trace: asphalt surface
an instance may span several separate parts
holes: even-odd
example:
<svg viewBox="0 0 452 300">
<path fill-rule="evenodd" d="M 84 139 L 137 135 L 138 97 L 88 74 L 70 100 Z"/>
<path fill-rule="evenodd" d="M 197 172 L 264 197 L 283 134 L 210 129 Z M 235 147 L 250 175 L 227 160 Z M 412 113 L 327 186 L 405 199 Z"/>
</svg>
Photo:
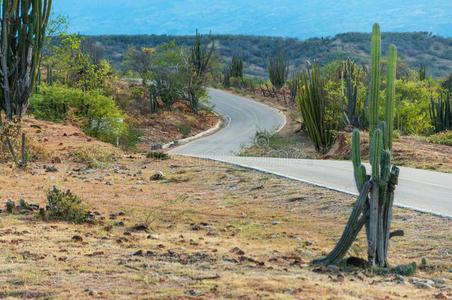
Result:
<svg viewBox="0 0 452 300">
<path fill-rule="evenodd" d="M 212 135 L 175 148 L 169 153 L 215 160 L 282 176 L 351 194 L 358 194 L 354 184 L 352 163 L 348 161 L 317 160 L 256 157 L 240 157 L 234 155 L 243 147 L 253 144 L 256 131 L 264 129 L 269 131 L 276 130 L 283 126 L 285 122 L 285 116 L 277 110 L 256 102 L 234 95 L 216 90 L 209 90 L 211 104 L 216 112 L 223 116 L 226 123 L 223 129 Z M 396 205 L 447 217 L 452 218 L 452 174 L 407 168 L 402 167 L 399 180 L 399 185 L 396 190 L 395 201 Z"/>
</svg>

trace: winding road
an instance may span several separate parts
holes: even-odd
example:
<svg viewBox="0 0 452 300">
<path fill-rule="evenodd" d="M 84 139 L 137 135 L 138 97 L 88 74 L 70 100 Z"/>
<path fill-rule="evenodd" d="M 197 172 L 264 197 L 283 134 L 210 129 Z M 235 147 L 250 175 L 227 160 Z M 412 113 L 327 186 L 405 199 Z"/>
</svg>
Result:
<svg viewBox="0 0 452 300">
<path fill-rule="evenodd" d="M 347 161 L 295 159 L 256 157 L 242 157 L 234 155 L 243 147 L 252 144 L 256 131 L 261 130 L 275 131 L 285 125 L 285 117 L 283 113 L 275 109 L 248 99 L 217 90 L 209 89 L 210 101 L 213 109 L 225 119 L 225 126 L 214 134 L 180 146 L 169 152 L 173 154 L 204 158 L 227 163 L 277 175 L 331 189 L 355 195 L 357 191 L 354 182 L 352 163 Z M 407 168 L 402 167 L 395 198 L 397 206 L 409 208 L 442 216 L 452 218 L 452 174 Z"/>
</svg>

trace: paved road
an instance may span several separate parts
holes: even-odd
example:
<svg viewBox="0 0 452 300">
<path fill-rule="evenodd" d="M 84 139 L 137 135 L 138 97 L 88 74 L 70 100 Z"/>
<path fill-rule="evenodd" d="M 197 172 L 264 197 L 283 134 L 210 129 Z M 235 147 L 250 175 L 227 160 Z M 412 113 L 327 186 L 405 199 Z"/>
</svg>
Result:
<svg viewBox="0 0 452 300">
<path fill-rule="evenodd" d="M 226 127 L 215 134 L 171 150 L 171 153 L 203 158 L 207 158 L 275 174 L 333 189 L 353 194 L 357 193 L 353 178 L 352 164 L 348 161 L 316 160 L 276 158 L 246 157 L 233 156 L 243 146 L 251 144 L 257 128 L 270 130 L 281 127 L 285 121 L 284 116 L 278 111 L 258 103 L 236 96 L 215 90 L 208 90 L 211 97 L 211 103 L 215 105 L 214 109 L 228 120 Z M 452 218 L 452 174 L 441 173 L 401 167 L 399 186 L 396 190 L 396 205 L 433 213 Z"/>
</svg>

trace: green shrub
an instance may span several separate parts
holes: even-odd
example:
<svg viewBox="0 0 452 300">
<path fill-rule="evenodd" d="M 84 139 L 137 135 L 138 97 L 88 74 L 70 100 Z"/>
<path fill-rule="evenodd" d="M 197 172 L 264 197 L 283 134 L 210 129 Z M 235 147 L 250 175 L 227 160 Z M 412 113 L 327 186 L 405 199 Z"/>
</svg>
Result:
<svg viewBox="0 0 452 300">
<path fill-rule="evenodd" d="M 395 128 L 405 135 L 425 135 L 430 133 L 433 128 L 431 124 L 431 119 L 429 114 L 430 104 L 430 97 L 428 88 L 426 82 L 418 82 L 397 80 L 396 85 L 396 95 L 395 124 Z"/>
<path fill-rule="evenodd" d="M 87 134 L 109 143 L 116 144 L 118 138 L 127 133 L 128 127 L 124 120 L 125 115 L 119 108 L 113 99 L 105 96 L 98 90 L 86 92 L 60 85 L 44 86 L 39 86 L 39 91 L 30 99 L 30 112 L 38 119 L 46 120 L 56 122 L 69 118 L 74 119 L 80 119 L 84 125 L 82 127 L 83 131 Z"/>
<path fill-rule="evenodd" d="M 426 140 L 430 143 L 432 143 L 446 145 L 452 146 L 452 131 L 444 131 L 431 136 Z"/>
<path fill-rule="evenodd" d="M 79 196 L 72 194 L 69 189 L 65 192 L 60 191 L 55 186 L 47 191 L 47 195 L 48 205 L 45 211 L 41 211 L 41 216 L 45 218 L 73 222 L 77 224 L 88 222 L 92 220 L 89 212 Z"/>
<path fill-rule="evenodd" d="M 192 129 L 190 124 L 188 123 L 179 123 L 181 124 L 177 124 L 176 127 L 182 135 L 183 138 L 189 137 L 191 133 Z"/>
<path fill-rule="evenodd" d="M 148 152 L 146 156 L 151 159 L 158 160 L 166 160 L 170 159 L 170 157 L 167 153 L 160 151 L 151 151 L 153 152 Z"/>
<path fill-rule="evenodd" d="M 97 145 L 95 146 L 85 146 L 81 148 L 74 150 L 72 155 L 74 162 L 83 163 L 87 163 L 91 167 L 101 167 L 106 164 L 115 161 L 119 156 L 118 152 L 113 149 L 106 147 L 100 147 Z"/>
</svg>

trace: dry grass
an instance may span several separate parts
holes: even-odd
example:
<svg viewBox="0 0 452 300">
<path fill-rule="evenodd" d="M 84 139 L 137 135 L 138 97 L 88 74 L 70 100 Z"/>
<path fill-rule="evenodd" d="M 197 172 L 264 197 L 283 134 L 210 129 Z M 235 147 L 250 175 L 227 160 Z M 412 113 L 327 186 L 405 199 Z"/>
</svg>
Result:
<svg viewBox="0 0 452 300">
<path fill-rule="evenodd" d="M 45 173 L 44 162 L 33 164 L 29 170 L 13 169 L 3 164 L 0 170 L 0 192 L 2 199 L 25 200 L 30 203 L 46 204 L 45 192 L 49 186 L 56 185 L 62 189 L 68 189 L 85 199 L 90 210 L 99 214 L 97 225 L 39 221 L 31 215 L 10 215 L 3 212 L 0 217 L 0 296 L 22 298 L 141 298 L 198 298 L 197 294 L 202 293 L 200 298 L 283 299 L 429 299 L 439 294 L 448 297 L 452 296 L 451 283 L 452 221 L 403 209 L 395 208 L 393 229 L 403 229 L 406 235 L 392 240 L 389 257 L 392 265 L 403 264 L 426 259 L 428 267 L 418 271 L 415 276 L 422 278 L 446 278 L 446 287 L 421 290 L 408 283 L 402 284 L 395 282 L 393 274 L 383 277 L 366 270 L 315 273 L 309 263 L 312 259 L 329 251 L 341 234 L 354 200 L 349 196 L 281 178 L 207 161 L 177 157 L 163 161 L 125 155 L 112 162 L 104 168 L 83 169 L 86 164 L 75 163 L 68 156 L 63 163 L 55 165 L 59 171 L 55 173 Z M 365 257 L 365 236 L 361 233 L 350 254 Z M 62 137 L 47 135 L 49 145 L 56 145 L 56 149 L 51 149 L 57 157 L 65 157 L 66 150 L 52 141 Z M 168 180 L 154 181 L 149 178 L 158 171 L 162 171 Z M 130 228 L 138 224 L 148 225 L 148 231 L 135 231 Z M 72 240 L 75 235 L 82 237 L 82 241 Z"/>
</svg>

